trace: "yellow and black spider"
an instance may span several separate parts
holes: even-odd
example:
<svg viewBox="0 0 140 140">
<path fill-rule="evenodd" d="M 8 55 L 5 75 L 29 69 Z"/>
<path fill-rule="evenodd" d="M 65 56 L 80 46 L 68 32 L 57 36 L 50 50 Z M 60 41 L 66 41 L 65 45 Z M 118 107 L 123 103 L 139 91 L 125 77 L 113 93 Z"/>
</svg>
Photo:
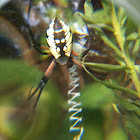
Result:
<svg viewBox="0 0 140 140">
<path fill-rule="evenodd" d="M 32 46 L 43 55 L 47 55 L 49 54 L 47 53 L 42 51 L 41 49 L 45 49 L 47 50 L 49 49 L 51 54 L 48 55 L 54 55 L 53 56 L 54 58 L 49 66 L 45 72 L 44 75 L 41 80 L 36 89 L 32 92 L 32 88 L 31 88 L 28 99 L 29 101 L 38 91 L 38 95 L 34 104 L 33 109 L 34 111 L 35 109 L 41 94 L 44 87 L 48 81 L 53 71 L 56 64 L 57 63 L 59 63 L 61 65 L 65 65 L 69 61 L 78 65 L 81 67 L 83 66 L 77 61 L 77 60 L 72 57 L 74 56 L 78 56 L 78 54 L 77 53 L 73 51 L 73 45 L 72 34 L 69 26 L 63 21 L 55 17 L 49 25 L 49 27 L 46 31 L 46 42 L 47 40 L 48 47 L 41 45 L 41 47 L 38 47 L 34 41 L 32 41 Z M 88 49 L 83 52 L 82 55 L 83 56 L 84 56 L 88 53 L 89 49 L 90 41 L 90 34 L 87 40 L 88 44 Z M 31 8 L 32 0 L 31 0 L 28 12 L 28 26 L 29 24 L 29 17 Z M 28 28 L 32 39 L 32 31 L 29 26 Z M 87 29 L 88 31 L 88 26 Z"/>
</svg>

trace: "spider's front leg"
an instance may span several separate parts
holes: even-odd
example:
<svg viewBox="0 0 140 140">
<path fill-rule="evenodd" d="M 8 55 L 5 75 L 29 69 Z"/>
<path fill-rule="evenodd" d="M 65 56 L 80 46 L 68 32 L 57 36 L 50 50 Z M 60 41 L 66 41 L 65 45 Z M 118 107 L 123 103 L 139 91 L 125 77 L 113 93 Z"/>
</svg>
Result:
<svg viewBox="0 0 140 140">
<path fill-rule="evenodd" d="M 56 64 L 56 59 L 52 60 L 52 61 L 48 68 L 44 74 L 44 75 L 41 80 L 39 84 L 38 83 L 38 87 L 32 92 L 32 87 L 29 93 L 28 101 L 30 101 L 34 95 L 38 92 L 38 93 L 37 97 L 33 106 L 33 112 L 34 112 L 37 105 L 39 99 L 44 87 L 48 81 L 50 76 L 52 73 Z"/>
<path fill-rule="evenodd" d="M 92 45 L 92 34 L 87 24 L 85 22 L 86 27 L 86 31 L 80 28 L 80 33 L 78 29 L 76 32 L 78 37 L 78 42 L 82 47 L 86 47 L 87 49 L 82 52 L 81 57 L 82 58 L 86 56 L 90 50 Z M 79 57 L 79 54 L 76 52 L 72 50 L 72 55 Z"/>
<path fill-rule="evenodd" d="M 32 0 L 30 0 L 28 11 L 27 20 L 26 28 L 27 28 L 29 35 L 29 39 L 32 47 L 36 50 L 41 54 L 44 55 L 48 55 L 46 54 L 50 55 L 51 54 L 42 51 L 42 47 L 44 50 L 48 50 L 48 48 L 42 45 L 38 44 L 34 38 L 32 30 L 30 26 L 30 16 L 32 5 Z"/>
<path fill-rule="evenodd" d="M 81 58 L 85 57 L 88 53 L 90 51 L 91 48 L 91 39 L 92 37 L 91 37 L 92 35 L 91 35 L 91 32 L 89 30 L 88 26 L 86 25 L 87 28 L 88 38 L 86 42 L 86 44 L 80 44 L 87 47 L 88 48 L 85 51 L 82 52 L 82 54 L 81 54 Z M 77 65 L 83 68 L 83 65 L 78 61 L 76 59 L 71 57 L 71 59 Z M 73 56 L 79 57 L 79 54 L 76 52 L 72 50 L 72 53 L 71 53 Z M 87 35 L 83 34 L 82 37 L 79 36 L 79 40 L 81 40 L 82 43 L 82 40 L 84 38 L 84 40 Z M 83 36 L 84 36 L 84 37 Z"/>
<path fill-rule="evenodd" d="M 87 48 L 82 54 L 82 58 L 86 56 L 90 50 L 91 48 L 91 40 L 92 36 L 88 26 L 86 23 L 88 35 L 87 44 Z"/>
</svg>

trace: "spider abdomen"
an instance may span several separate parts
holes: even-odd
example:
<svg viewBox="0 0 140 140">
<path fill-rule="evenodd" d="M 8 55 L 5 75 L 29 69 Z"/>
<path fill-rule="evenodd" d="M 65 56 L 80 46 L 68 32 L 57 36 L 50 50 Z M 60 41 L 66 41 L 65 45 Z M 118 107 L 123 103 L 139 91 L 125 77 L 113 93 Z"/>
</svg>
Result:
<svg viewBox="0 0 140 140">
<path fill-rule="evenodd" d="M 69 56 L 70 58 L 72 47 L 72 34 L 70 30 L 70 27 L 63 22 L 64 21 L 57 19 L 59 18 L 54 18 L 52 22 L 50 23 L 49 27 L 46 32 L 47 37 L 46 38 L 48 45 L 52 54 L 58 62 L 62 65 L 66 64 L 68 60 Z"/>
</svg>

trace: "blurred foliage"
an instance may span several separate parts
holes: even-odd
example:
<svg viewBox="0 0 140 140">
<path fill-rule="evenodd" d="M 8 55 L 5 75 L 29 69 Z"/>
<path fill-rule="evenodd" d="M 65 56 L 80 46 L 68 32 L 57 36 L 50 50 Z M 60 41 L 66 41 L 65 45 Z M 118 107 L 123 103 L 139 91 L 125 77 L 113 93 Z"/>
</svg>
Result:
<svg viewBox="0 0 140 140">
<path fill-rule="evenodd" d="M 106 1 L 102 1 L 103 8 L 98 10 L 94 10 L 94 4 L 92 5 L 90 0 L 86 0 L 84 4 L 85 13 L 79 12 L 75 13 L 72 11 L 68 1 L 54 1 L 55 5 L 51 4 L 47 8 L 43 15 L 38 9 L 46 7 L 42 4 L 42 7 L 38 6 L 40 1 L 35 0 L 34 6 L 40 13 L 42 19 L 48 18 L 47 23 L 48 23 L 56 16 L 62 19 L 69 21 L 73 33 L 75 32 L 73 26 L 76 20 L 86 22 L 89 28 L 94 29 L 96 34 L 113 50 L 112 53 L 114 58 L 119 64 L 109 64 L 88 62 L 84 62 L 85 58 L 80 62 L 84 65 L 85 70 L 95 81 L 85 85 L 81 92 L 82 92 L 81 99 L 83 110 L 83 119 L 84 131 L 83 140 L 94 140 L 92 139 L 101 140 L 105 139 L 108 140 L 126 140 L 128 139 L 135 140 L 135 138 L 127 132 L 130 131 L 138 140 L 140 136 L 140 114 L 139 110 L 140 84 L 139 77 L 140 69 L 139 65 L 140 39 L 140 28 L 137 26 L 139 22 L 135 25 L 135 20 L 133 21 L 129 18 L 122 8 L 119 7 L 119 2 L 116 8 L 112 2 Z M 39 69 L 34 66 L 31 66 L 22 60 L 9 59 L 1 59 L 0 64 L 0 139 L 5 140 L 16 140 L 23 139 L 27 140 L 31 139 L 38 140 L 38 139 L 45 140 L 70 140 L 73 138 L 69 133 L 69 116 L 66 111 L 68 108 L 67 101 L 64 101 L 64 98 L 56 86 L 54 81 L 50 80 L 47 84 L 41 96 L 36 110 L 34 114 L 32 112 L 32 107 L 34 100 L 29 103 L 26 100 L 31 86 L 36 87 L 43 74 Z M 97 78 L 86 68 L 89 67 L 93 70 L 104 72 L 117 72 L 120 74 L 111 77 L 104 81 Z M 45 40 L 42 39 L 45 34 L 41 35 L 38 40 L 45 45 Z M 112 106 L 112 102 L 114 108 L 118 113 L 114 112 Z M 109 37 L 107 31 L 112 33 Z M 125 0 L 126 6 L 129 0 Z M 12 36 L 16 35 L 12 32 L 11 32 Z M 123 122 L 126 129 L 123 128 Z M 8 26 L 10 31 L 10 25 Z"/>
<path fill-rule="evenodd" d="M 116 60 L 117 60 L 119 65 L 102 64 L 94 63 L 85 63 L 83 58 L 83 65 L 88 74 L 93 77 L 94 80 L 110 88 L 119 90 L 120 91 L 115 91 L 116 98 L 118 101 L 118 105 L 116 104 L 117 108 L 118 106 L 118 111 L 126 118 L 125 123 L 125 125 L 129 132 L 130 132 L 134 135 L 139 139 L 140 134 L 139 123 L 140 116 L 139 111 L 140 84 L 139 77 L 139 63 L 137 63 L 137 61 L 139 62 L 139 58 L 138 54 L 140 50 L 140 42 L 139 29 L 140 27 L 137 28 L 137 32 L 133 32 L 133 29 L 131 33 L 127 34 L 128 29 L 130 33 L 130 29 L 127 26 L 127 16 L 123 9 L 119 7 L 120 8 L 115 8 L 112 2 L 107 4 L 111 6 L 107 6 L 104 2 L 103 4 L 104 8 L 103 10 L 109 15 L 110 19 L 110 24 L 107 24 L 102 17 L 101 21 L 97 21 L 94 17 L 94 10 L 91 5 L 90 1 L 86 1 L 85 4 L 85 14 L 81 13 L 76 13 L 78 14 L 87 22 L 91 24 L 94 24 L 93 27 L 94 28 L 96 33 L 102 38 L 104 42 L 114 50 L 114 56 Z M 127 88 L 123 86 L 120 86 L 120 81 L 116 81 L 115 84 L 111 79 L 111 83 L 110 81 L 102 81 L 93 75 L 85 66 L 89 66 L 93 69 L 103 71 L 124 71 L 125 69 L 127 79 L 132 79 L 131 80 L 131 84 L 133 85 L 133 88 L 129 87 Z M 105 34 L 104 29 L 110 30 L 114 35 L 116 39 L 116 42 L 112 42 L 114 41 Z M 134 43 L 133 47 L 132 45 L 130 50 L 129 44 L 132 44 L 132 43 Z M 101 22 L 102 24 L 104 26 L 100 26 L 101 24 L 97 24 Z M 127 80 L 126 81 L 122 84 L 127 83 Z M 135 125 L 135 130 L 134 128 Z"/>
<path fill-rule="evenodd" d="M 139 18 L 140 8 L 139 10 L 140 1 L 138 0 L 125 0 L 124 2 L 119 0 L 111 0 L 117 5 L 123 7 L 123 8 L 133 20 L 134 20 L 135 24 L 140 25 L 140 16 Z"/>
</svg>

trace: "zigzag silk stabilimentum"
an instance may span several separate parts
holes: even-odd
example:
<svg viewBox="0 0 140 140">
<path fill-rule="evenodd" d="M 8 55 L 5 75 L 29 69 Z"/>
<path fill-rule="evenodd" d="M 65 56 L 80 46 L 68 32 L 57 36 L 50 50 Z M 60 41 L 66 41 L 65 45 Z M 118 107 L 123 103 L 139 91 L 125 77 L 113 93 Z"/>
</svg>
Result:
<svg viewBox="0 0 140 140">
<path fill-rule="evenodd" d="M 76 68 L 77 68 L 75 64 L 73 64 L 73 66 L 69 68 L 70 81 L 68 93 L 69 98 L 68 103 L 70 107 L 69 106 L 70 120 L 70 132 L 74 133 L 75 134 L 73 140 L 81 140 L 84 130 L 83 125 L 82 127 L 82 122 L 81 111 L 82 113 L 81 102 L 77 100 L 80 99 L 77 97 L 80 97 L 80 93 L 78 87 L 79 89 L 79 82 L 80 78 L 78 76 L 78 72 L 76 72 Z"/>
</svg>

